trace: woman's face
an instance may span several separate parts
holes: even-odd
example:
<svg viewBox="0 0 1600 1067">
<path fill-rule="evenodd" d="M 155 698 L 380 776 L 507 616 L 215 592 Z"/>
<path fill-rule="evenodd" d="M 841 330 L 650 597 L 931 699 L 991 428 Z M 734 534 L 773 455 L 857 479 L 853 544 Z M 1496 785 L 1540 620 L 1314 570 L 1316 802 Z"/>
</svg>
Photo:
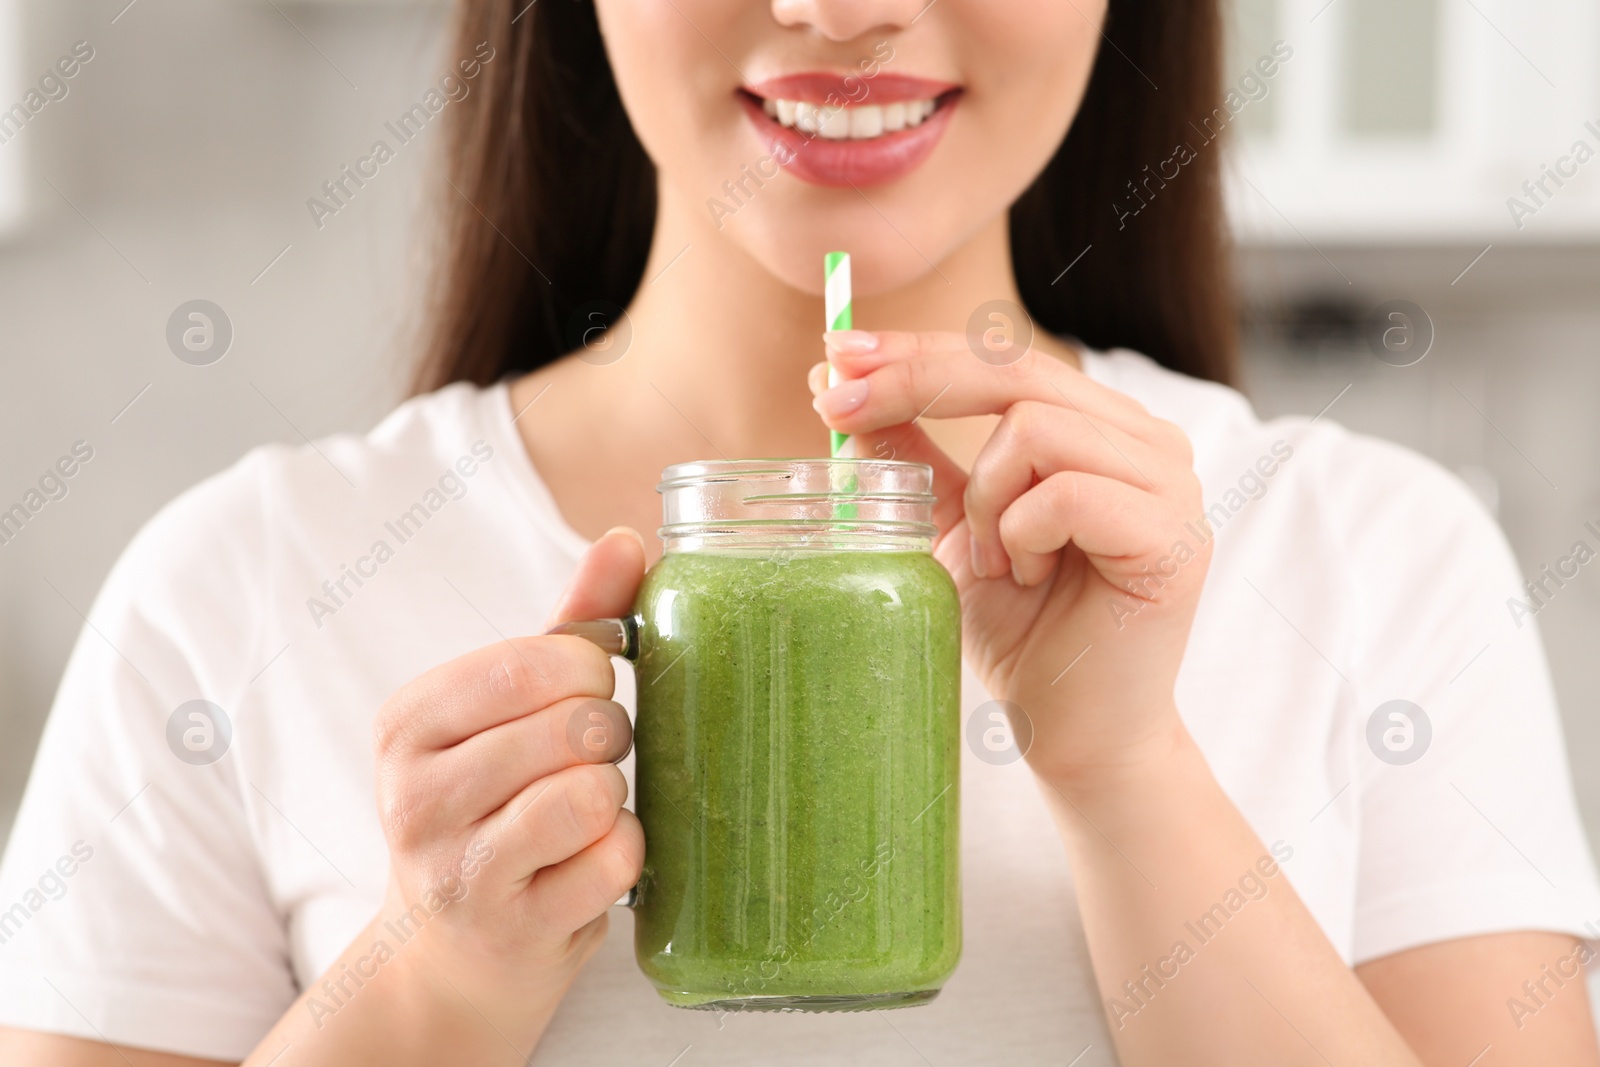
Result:
<svg viewBox="0 0 1600 1067">
<path fill-rule="evenodd" d="M 699 0 L 595 0 L 612 67 L 634 128 L 662 175 L 664 206 L 686 210 L 714 233 L 734 242 L 780 280 L 810 293 L 821 290 L 821 255 L 836 248 L 851 251 L 857 292 L 892 290 L 918 279 L 1008 208 L 1052 156 L 1077 111 L 1096 52 L 1107 0 L 777 0 L 766 3 Z"/>
</svg>

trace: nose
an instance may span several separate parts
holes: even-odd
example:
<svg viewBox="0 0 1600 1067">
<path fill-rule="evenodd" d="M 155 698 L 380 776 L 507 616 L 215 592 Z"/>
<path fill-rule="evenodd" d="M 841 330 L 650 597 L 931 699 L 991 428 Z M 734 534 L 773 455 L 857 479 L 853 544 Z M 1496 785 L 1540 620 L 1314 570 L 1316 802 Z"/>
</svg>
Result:
<svg viewBox="0 0 1600 1067">
<path fill-rule="evenodd" d="M 826 39 L 840 42 L 854 40 L 875 29 L 885 32 L 904 30 L 930 5 L 929 0 L 770 0 L 774 19 L 784 27 L 809 27 Z"/>
</svg>

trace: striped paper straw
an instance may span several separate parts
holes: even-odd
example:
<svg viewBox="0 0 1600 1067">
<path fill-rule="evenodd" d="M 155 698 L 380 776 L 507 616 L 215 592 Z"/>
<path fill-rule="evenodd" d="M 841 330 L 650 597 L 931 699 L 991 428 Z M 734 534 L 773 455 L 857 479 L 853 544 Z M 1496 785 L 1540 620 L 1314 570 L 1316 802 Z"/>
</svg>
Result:
<svg viewBox="0 0 1600 1067">
<path fill-rule="evenodd" d="M 853 329 L 851 266 L 849 254 L 844 252 L 830 252 L 825 255 L 825 283 L 824 290 L 826 323 L 829 331 Z M 838 431 L 831 431 L 831 454 L 835 459 L 839 458 L 850 436 Z M 858 513 L 856 503 L 839 503 L 834 511 L 839 519 L 855 519 Z M 843 492 L 853 494 L 858 489 L 856 477 L 851 473 L 841 488 Z M 829 374 L 829 387 L 837 386 L 842 379 L 830 363 Z"/>
<path fill-rule="evenodd" d="M 850 254 L 843 252 L 830 252 L 825 255 L 825 314 L 828 331 L 853 329 L 851 275 Z M 831 432 L 831 452 L 833 457 L 838 458 L 849 436 L 836 430 Z M 830 364 L 829 373 L 829 388 L 840 385 L 839 373 Z"/>
</svg>

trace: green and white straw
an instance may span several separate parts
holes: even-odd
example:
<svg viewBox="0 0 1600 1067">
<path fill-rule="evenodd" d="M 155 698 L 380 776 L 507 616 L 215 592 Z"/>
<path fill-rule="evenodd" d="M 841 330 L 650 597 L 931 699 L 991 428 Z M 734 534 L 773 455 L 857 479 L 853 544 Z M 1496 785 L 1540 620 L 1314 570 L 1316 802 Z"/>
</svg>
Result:
<svg viewBox="0 0 1600 1067">
<path fill-rule="evenodd" d="M 853 329 L 851 273 L 851 263 L 849 254 L 845 252 L 830 252 L 825 255 L 825 314 L 828 331 Z M 850 435 L 838 431 L 831 431 L 831 452 L 833 457 L 838 458 Z M 828 383 L 830 388 L 840 384 L 840 378 L 836 369 L 830 366 Z"/>
<path fill-rule="evenodd" d="M 844 252 L 826 252 L 824 267 L 825 277 L 824 294 L 826 323 L 828 331 L 853 329 L 853 315 L 850 255 Z M 835 430 L 831 432 L 831 454 L 834 459 L 840 458 L 850 435 Z M 836 506 L 835 513 L 839 519 L 856 519 L 858 506 L 853 503 L 841 503 Z M 858 488 L 857 479 L 852 472 L 839 488 L 845 493 L 854 494 Z M 830 388 L 840 384 L 841 379 L 837 371 L 830 364 L 828 381 Z"/>
</svg>

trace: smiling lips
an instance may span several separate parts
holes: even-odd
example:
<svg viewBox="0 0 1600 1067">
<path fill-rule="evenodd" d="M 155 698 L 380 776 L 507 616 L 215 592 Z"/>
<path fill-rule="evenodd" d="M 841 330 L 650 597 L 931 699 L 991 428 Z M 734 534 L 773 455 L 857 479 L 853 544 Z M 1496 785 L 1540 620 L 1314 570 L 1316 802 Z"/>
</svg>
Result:
<svg viewBox="0 0 1600 1067">
<path fill-rule="evenodd" d="M 884 184 L 909 173 L 931 153 L 947 126 L 962 92 L 953 84 L 884 73 L 871 77 L 816 73 L 785 76 L 744 87 L 737 93 L 754 127 L 774 157 L 799 178 L 818 185 L 840 187 Z"/>
</svg>

